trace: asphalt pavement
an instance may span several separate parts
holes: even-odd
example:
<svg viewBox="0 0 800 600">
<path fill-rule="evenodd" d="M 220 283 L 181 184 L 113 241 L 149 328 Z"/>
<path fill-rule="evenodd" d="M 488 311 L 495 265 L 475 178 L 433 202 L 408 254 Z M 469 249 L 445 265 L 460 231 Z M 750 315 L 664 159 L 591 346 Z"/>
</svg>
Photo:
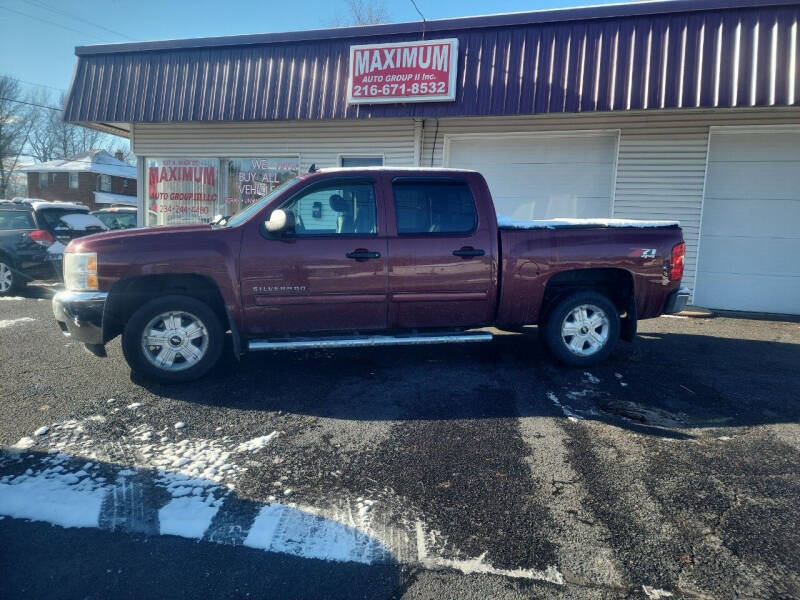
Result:
<svg viewBox="0 0 800 600">
<path fill-rule="evenodd" d="M 667 317 L 642 322 L 634 344 L 622 343 L 606 364 L 584 371 L 557 366 L 541 347 L 536 329 L 500 335 L 490 344 L 251 354 L 238 361 L 228 357 L 201 382 L 166 386 L 133 377 L 123 359 L 118 338 L 108 346 L 108 359 L 95 358 L 61 335 L 52 318 L 48 288 L 30 286 L 21 298 L 0 300 L 0 445 L 0 573 L 0 598 L 654 598 L 798 598 L 800 588 L 800 321 Z"/>
</svg>

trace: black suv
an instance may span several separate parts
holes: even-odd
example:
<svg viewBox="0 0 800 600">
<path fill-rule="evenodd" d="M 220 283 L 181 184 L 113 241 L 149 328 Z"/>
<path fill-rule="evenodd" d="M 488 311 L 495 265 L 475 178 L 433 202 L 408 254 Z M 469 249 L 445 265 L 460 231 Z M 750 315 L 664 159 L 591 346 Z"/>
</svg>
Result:
<svg viewBox="0 0 800 600">
<path fill-rule="evenodd" d="M 89 209 L 83 205 L 63 202 L 52 202 L 18 198 L 12 201 L 0 201 L 0 296 L 12 294 L 28 281 L 34 280 L 57 281 L 61 279 L 61 263 L 64 247 L 71 239 L 107 230 L 107 226 L 87 213 Z"/>
</svg>

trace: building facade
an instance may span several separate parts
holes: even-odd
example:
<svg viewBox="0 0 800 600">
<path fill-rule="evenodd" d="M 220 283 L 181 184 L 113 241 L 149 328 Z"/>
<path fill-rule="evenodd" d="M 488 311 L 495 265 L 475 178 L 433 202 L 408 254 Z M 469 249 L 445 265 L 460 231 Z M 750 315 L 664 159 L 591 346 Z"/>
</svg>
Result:
<svg viewBox="0 0 800 600">
<path fill-rule="evenodd" d="M 55 201 L 77 202 L 85 205 L 94 210 L 114 204 L 121 205 L 137 205 L 137 191 L 136 168 L 102 150 L 93 150 L 64 160 L 55 160 L 42 163 L 35 163 L 22 169 L 27 174 L 27 197 Z"/>
<path fill-rule="evenodd" d="M 78 63 L 64 118 L 130 136 L 138 164 L 139 202 L 142 224 L 207 221 L 215 214 L 231 214 L 308 167 L 370 165 L 471 167 L 485 174 L 500 213 L 520 219 L 559 217 L 607 217 L 681 220 L 687 244 L 686 284 L 693 290 L 694 304 L 721 309 L 800 314 L 800 198 L 800 86 L 798 66 L 798 1 L 678 0 L 317 31 L 77 48 Z M 397 83 L 420 76 L 430 86 Z"/>
</svg>

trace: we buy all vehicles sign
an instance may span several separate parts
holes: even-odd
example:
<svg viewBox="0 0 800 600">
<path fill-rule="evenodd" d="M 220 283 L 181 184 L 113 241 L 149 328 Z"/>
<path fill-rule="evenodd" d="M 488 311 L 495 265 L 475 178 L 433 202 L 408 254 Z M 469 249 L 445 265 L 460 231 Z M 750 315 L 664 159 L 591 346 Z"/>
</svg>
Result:
<svg viewBox="0 0 800 600">
<path fill-rule="evenodd" d="M 348 81 L 348 102 L 352 104 L 443 101 L 455 101 L 458 48 L 457 38 L 398 43 L 350 46 L 350 67 Z"/>
</svg>

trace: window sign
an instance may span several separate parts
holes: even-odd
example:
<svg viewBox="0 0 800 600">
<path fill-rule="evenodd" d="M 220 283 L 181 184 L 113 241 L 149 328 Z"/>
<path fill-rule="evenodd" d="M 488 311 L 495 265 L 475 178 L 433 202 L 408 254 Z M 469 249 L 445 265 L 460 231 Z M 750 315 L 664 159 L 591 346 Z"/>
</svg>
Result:
<svg viewBox="0 0 800 600">
<path fill-rule="evenodd" d="M 158 225 L 209 222 L 218 211 L 218 201 L 217 182 L 220 162 L 216 159 L 208 159 L 152 158 L 147 160 L 147 183 L 148 225 Z"/>
<path fill-rule="evenodd" d="M 220 208 L 219 214 L 232 215 L 268 194 L 284 182 L 297 176 L 299 172 L 299 159 L 296 155 L 291 157 L 232 158 L 222 161 L 226 174 L 224 206 Z"/>
</svg>

